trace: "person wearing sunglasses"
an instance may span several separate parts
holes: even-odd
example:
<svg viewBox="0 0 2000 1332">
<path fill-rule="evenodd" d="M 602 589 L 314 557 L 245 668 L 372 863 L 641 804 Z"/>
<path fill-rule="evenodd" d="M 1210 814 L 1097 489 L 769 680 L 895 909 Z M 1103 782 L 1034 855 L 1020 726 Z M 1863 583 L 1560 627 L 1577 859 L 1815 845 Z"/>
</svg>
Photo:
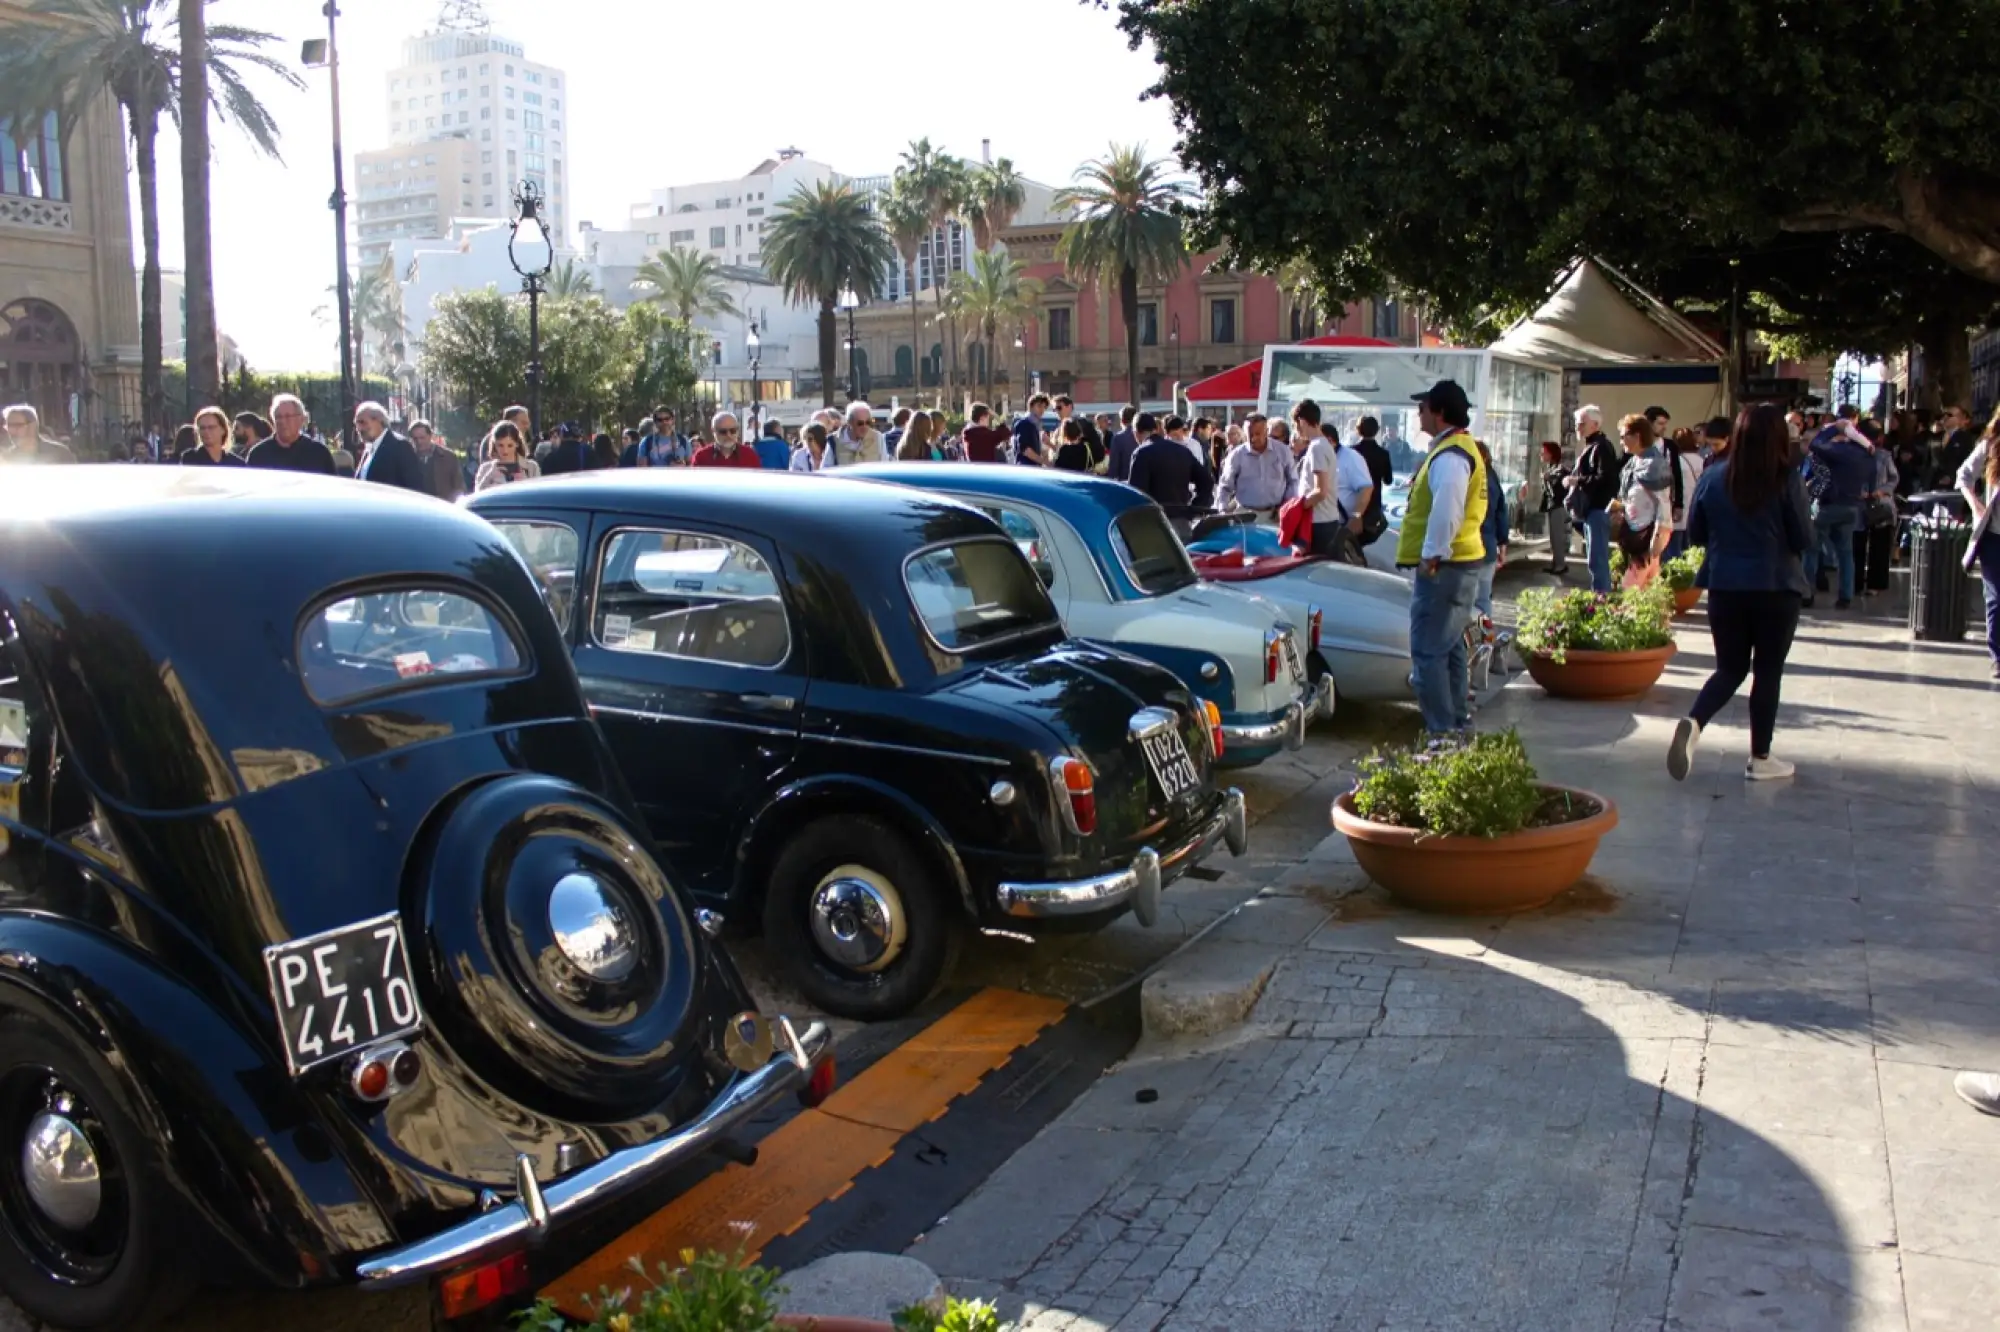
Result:
<svg viewBox="0 0 2000 1332">
<path fill-rule="evenodd" d="M 755 450 L 743 446 L 738 418 L 732 412 L 718 412 L 712 419 L 711 430 L 712 442 L 704 444 L 695 450 L 690 465 L 694 467 L 714 467 L 759 468 L 762 464 Z"/>
</svg>

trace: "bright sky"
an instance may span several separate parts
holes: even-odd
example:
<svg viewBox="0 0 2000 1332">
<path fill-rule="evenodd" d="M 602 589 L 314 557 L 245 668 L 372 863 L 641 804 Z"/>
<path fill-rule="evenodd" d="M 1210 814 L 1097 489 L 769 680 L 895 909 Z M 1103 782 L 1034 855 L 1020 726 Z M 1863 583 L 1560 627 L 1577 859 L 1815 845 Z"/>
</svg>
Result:
<svg viewBox="0 0 2000 1332">
<path fill-rule="evenodd" d="M 884 172 L 910 140 L 926 135 L 943 150 L 976 160 L 983 137 L 1031 178 L 1058 186 L 1112 140 L 1144 142 L 1156 156 L 1170 156 L 1175 140 L 1167 107 L 1139 97 L 1154 75 L 1150 53 L 1130 51 L 1112 13 L 1074 0 L 846 0 L 756 0 L 486 0 L 495 32 L 523 43 L 530 58 L 562 68 L 567 78 L 572 218 L 616 228 L 649 189 L 739 176 L 781 147 L 794 146 L 850 175 Z M 283 131 L 281 164 L 262 157 L 234 128 L 213 124 L 213 238 L 219 323 L 257 369 L 337 368 L 338 351 L 330 319 L 315 319 L 333 284 L 330 110 L 324 71 L 307 71 L 305 93 L 260 81 Z M 401 41 L 435 22 L 439 0 L 346 0 L 340 20 L 344 130 L 351 197 L 353 152 L 387 145 L 386 69 L 399 62 Z M 326 34 L 319 0 L 215 0 L 210 20 L 275 31 L 274 53 L 295 60 L 301 39 Z M 162 264 L 182 267 L 178 144 L 168 129 L 160 144 Z"/>
</svg>

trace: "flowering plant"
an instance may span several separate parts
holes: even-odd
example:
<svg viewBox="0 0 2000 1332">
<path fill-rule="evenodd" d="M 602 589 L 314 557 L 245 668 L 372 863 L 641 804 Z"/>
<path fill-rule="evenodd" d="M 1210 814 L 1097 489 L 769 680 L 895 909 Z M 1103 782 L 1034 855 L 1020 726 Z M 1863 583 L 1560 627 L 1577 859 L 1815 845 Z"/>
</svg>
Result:
<svg viewBox="0 0 2000 1332">
<path fill-rule="evenodd" d="M 1547 800 L 1517 732 L 1511 730 L 1468 737 L 1440 739 L 1410 750 L 1376 752 L 1360 764 L 1360 777 L 1353 794 L 1354 812 L 1369 820 L 1443 835 L 1496 837 L 1520 831 L 1534 822 Z"/>
<path fill-rule="evenodd" d="M 516 1326 L 524 1332 L 772 1332 L 777 1326 L 776 1272 L 741 1262 L 742 1256 L 689 1250 L 680 1252 L 681 1267 L 673 1270 L 662 1264 L 650 1276 L 636 1256 L 628 1264 L 647 1285 L 643 1288 L 604 1289 L 595 1299 L 586 1298 L 594 1318 L 586 1324 L 570 1321 L 546 1298 L 516 1316 Z"/>
<path fill-rule="evenodd" d="M 1672 643 L 1672 588 L 1665 579 L 1655 579 L 1644 588 L 1622 589 L 1605 594 L 1582 590 L 1529 589 L 1519 596 L 1515 642 L 1523 655 L 1547 657 L 1561 664 L 1569 651 L 1631 652 L 1659 648 Z"/>
<path fill-rule="evenodd" d="M 1691 545 L 1679 555 L 1663 563 L 1660 570 L 1660 578 L 1668 583 L 1671 589 L 1676 592 L 1686 591 L 1694 587 L 1705 557 L 1705 548 Z"/>
</svg>

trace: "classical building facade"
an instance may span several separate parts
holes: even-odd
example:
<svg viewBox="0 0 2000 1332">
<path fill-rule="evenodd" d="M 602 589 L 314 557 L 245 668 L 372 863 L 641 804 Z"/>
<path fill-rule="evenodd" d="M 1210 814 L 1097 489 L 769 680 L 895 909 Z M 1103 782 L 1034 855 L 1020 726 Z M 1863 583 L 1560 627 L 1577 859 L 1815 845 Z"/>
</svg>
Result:
<svg viewBox="0 0 2000 1332">
<path fill-rule="evenodd" d="M 94 445 L 123 437 L 138 420 L 139 331 L 124 133 L 118 109 L 108 95 L 96 101 L 76 126 L 0 124 L 0 402 L 30 402 L 38 408 L 49 434 Z M 31 16 L 12 0 L 0 0 L 0 22 L 25 21 Z"/>
</svg>

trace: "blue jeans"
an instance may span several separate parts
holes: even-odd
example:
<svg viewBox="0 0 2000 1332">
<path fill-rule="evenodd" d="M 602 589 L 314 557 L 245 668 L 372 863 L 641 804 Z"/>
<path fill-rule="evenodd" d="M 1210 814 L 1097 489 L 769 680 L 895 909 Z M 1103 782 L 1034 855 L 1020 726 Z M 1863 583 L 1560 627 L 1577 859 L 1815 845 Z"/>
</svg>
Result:
<svg viewBox="0 0 2000 1332">
<path fill-rule="evenodd" d="M 1983 582 L 1987 646 L 1994 665 L 2000 668 L 2000 530 L 1983 535 L 1977 547 L 1977 560 Z"/>
<path fill-rule="evenodd" d="M 1859 508 L 1854 505 L 1828 504 L 1822 502 L 1815 517 L 1816 545 L 1807 554 L 1804 571 L 1809 584 L 1815 581 L 1827 546 L 1831 545 L 1838 572 L 1838 600 L 1850 601 L 1854 594 L 1855 572 L 1853 554 L 1853 535 L 1859 520 Z"/>
<path fill-rule="evenodd" d="M 1474 601 L 1474 606 L 1478 613 L 1490 618 L 1492 613 L 1494 586 L 1498 565 L 1497 556 L 1486 560 L 1480 565 Z"/>
<path fill-rule="evenodd" d="M 1442 563 L 1434 576 L 1420 567 L 1415 573 L 1410 610 L 1410 647 L 1417 698 L 1427 732 L 1444 733 L 1468 729 L 1471 723 L 1469 701 L 1469 654 L 1463 637 L 1473 608 L 1482 565 Z"/>
<path fill-rule="evenodd" d="M 1610 562 L 1610 518 L 1607 510 L 1597 509 L 1588 513 L 1583 524 L 1585 530 L 1587 559 L 1590 572 L 1592 591 L 1607 594 L 1613 589 Z"/>
</svg>

